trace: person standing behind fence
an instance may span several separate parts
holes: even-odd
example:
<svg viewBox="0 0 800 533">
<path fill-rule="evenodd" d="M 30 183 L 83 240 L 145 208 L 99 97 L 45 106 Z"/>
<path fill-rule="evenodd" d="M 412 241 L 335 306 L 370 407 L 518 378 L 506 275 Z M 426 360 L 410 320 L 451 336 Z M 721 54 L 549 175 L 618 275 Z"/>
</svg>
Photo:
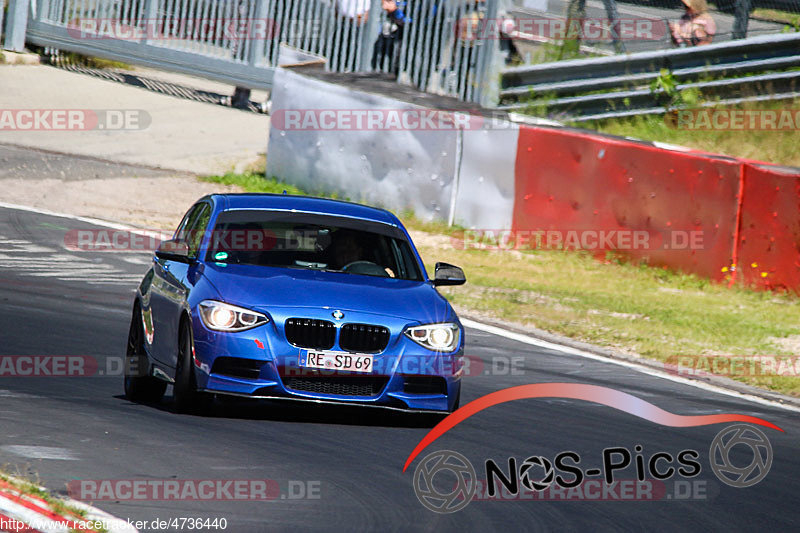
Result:
<svg viewBox="0 0 800 533">
<path fill-rule="evenodd" d="M 485 45 L 484 37 L 486 29 L 485 25 L 487 5 L 485 0 L 469 0 L 461 3 L 460 16 L 456 23 L 454 35 L 450 45 L 449 58 L 445 59 L 449 71 L 446 82 L 446 86 L 449 91 L 454 91 L 458 94 L 464 96 L 469 85 L 475 87 L 482 81 L 474 78 L 477 66 L 478 48 Z"/>
<path fill-rule="evenodd" d="M 329 65 L 333 70 L 345 72 L 357 70 L 357 57 L 358 37 L 365 27 L 369 16 L 370 0 L 336 0 L 334 4 L 336 21 L 334 29 L 334 34 L 327 37 L 339 47 L 331 53 L 337 57 L 329 57 Z"/>
<path fill-rule="evenodd" d="M 708 10 L 706 0 L 682 0 L 685 6 L 685 13 L 677 23 L 670 23 L 673 44 L 681 47 L 703 45 L 711 43 L 716 32 L 716 25 Z"/>
<path fill-rule="evenodd" d="M 233 19 L 228 20 L 224 30 L 231 32 L 231 51 L 234 58 L 241 61 L 245 59 L 242 55 L 244 49 L 242 40 L 251 38 L 248 33 L 252 23 L 248 18 L 248 13 L 249 9 L 248 0 L 237 0 Z M 241 109 L 249 109 L 250 103 L 251 89 L 246 87 L 236 86 L 232 97 L 223 97 L 220 103 Z"/>
<path fill-rule="evenodd" d="M 405 6 L 405 2 L 398 3 L 394 0 L 382 0 L 381 31 L 374 45 L 371 66 L 373 70 L 380 69 L 386 66 L 387 71 L 397 75 L 399 67 L 398 57 L 399 47 L 395 45 L 402 39 L 403 31 L 407 18 L 401 7 Z"/>
</svg>

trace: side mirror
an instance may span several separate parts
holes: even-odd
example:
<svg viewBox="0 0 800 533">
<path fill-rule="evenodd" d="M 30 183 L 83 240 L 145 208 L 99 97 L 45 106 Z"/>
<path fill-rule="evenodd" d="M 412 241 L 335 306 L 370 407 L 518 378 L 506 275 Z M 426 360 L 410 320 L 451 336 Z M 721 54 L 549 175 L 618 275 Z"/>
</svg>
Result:
<svg viewBox="0 0 800 533">
<path fill-rule="evenodd" d="M 437 262 L 435 266 L 435 276 L 432 282 L 434 286 L 457 285 L 465 284 L 466 280 L 463 270 L 459 267 L 447 263 Z"/>
<path fill-rule="evenodd" d="M 188 245 L 184 242 L 176 240 L 167 240 L 161 242 L 155 252 L 156 257 L 160 259 L 188 263 L 190 262 Z"/>
</svg>

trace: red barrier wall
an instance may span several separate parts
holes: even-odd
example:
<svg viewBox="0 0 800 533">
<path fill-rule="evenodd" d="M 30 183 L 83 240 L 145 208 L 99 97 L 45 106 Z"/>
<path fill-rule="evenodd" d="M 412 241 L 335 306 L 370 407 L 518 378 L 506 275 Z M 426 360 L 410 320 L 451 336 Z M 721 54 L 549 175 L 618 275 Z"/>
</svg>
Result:
<svg viewBox="0 0 800 533">
<path fill-rule="evenodd" d="M 647 259 L 649 263 L 695 273 L 716 280 L 724 280 L 722 268 L 731 264 L 734 232 L 736 227 L 741 164 L 737 161 L 663 149 L 651 145 L 566 130 L 524 126 L 520 128 L 515 175 L 516 185 L 513 222 L 514 230 L 643 230 L 651 233 L 650 245 L 645 249 L 635 249 L 623 252 L 635 259 Z M 702 231 L 702 247 L 677 249 L 668 241 L 686 232 Z M 664 242 L 658 238 L 659 234 L 666 236 Z"/>
<path fill-rule="evenodd" d="M 794 171 L 772 166 L 743 163 L 744 179 L 744 192 L 742 205 L 739 242 L 737 280 L 747 285 L 767 289 L 784 289 L 800 292 L 800 175 Z"/>
</svg>

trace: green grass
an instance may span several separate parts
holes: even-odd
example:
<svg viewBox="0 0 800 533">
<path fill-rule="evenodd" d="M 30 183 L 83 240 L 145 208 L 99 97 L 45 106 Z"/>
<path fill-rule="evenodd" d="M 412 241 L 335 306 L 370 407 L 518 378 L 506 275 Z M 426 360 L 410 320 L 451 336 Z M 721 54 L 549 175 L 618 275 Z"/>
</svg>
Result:
<svg viewBox="0 0 800 533">
<path fill-rule="evenodd" d="M 784 23 L 793 28 L 800 28 L 800 13 L 790 12 L 776 9 L 764 8 L 759 7 L 753 10 L 751 14 L 751 18 Z"/>
<path fill-rule="evenodd" d="M 460 250 L 445 246 L 428 246 L 422 241 L 417 245 L 427 265 L 435 261 L 451 262 L 463 267 L 469 281 L 466 286 L 442 288 L 442 292 L 457 306 L 487 316 L 534 327 L 598 345 L 640 355 L 664 362 L 677 355 L 792 355 L 778 346 L 778 339 L 800 339 L 800 306 L 793 296 L 726 287 L 696 276 L 672 272 L 667 270 L 612 261 L 599 261 L 587 254 L 561 251 L 536 251 L 524 253 L 504 251 Z M 747 383 L 800 397 L 800 379 L 783 377 L 742 378 Z"/>
<path fill-rule="evenodd" d="M 580 125 L 605 133 L 676 144 L 710 152 L 792 166 L 800 166 L 800 150 L 798 150 L 798 132 L 794 130 L 773 131 L 769 130 L 698 130 L 678 129 L 669 125 L 663 116 L 652 115 L 608 120 L 591 123 L 584 123 Z M 736 106 L 720 106 L 720 109 L 752 109 L 765 110 L 798 109 L 800 98 L 792 101 L 759 102 Z"/>
<path fill-rule="evenodd" d="M 129 64 L 119 61 L 93 57 L 83 56 L 78 62 L 83 65 L 90 68 L 101 69 L 133 70 L 133 66 Z"/>
<path fill-rule="evenodd" d="M 264 174 L 250 171 L 243 174 L 235 174 L 231 172 L 221 176 L 211 176 L 200 178 L 204 181 L 226 185 L 231 185 L 240 187 L 247 192 L 282 194 L 285 190 L 287 194 L 300 195 L 306 194 L 304 191 L 292 185 L 281 182 L 274 178 L 265 178 Z"/>
<path fill-rule="evenodd" d="M 398 214 L 412 233 L 418 249 L 429 269 L 439 260 L 464 267 L 468 282 L 463 286 L 442 288 L 442 293 L 461 310 L 540 329 L 627 353 L 637 354 L 663 362 L 677 355 L 766 355 L 791 354 L 790 345 L 800 347 L 800 301 L 793 295 L 753 291 L 740 287 L 729 288 L 699 277 L 647 266 L 625 263 L 615 259 L 598 260 L 586 253 L 562 251 L 502 251 L 464 250 L 454 245 L 460 231 L 441 222 L 424 222 L 407 212 Z M 292 194 L 303 194 L 302 190 L 252 172 L 244 175 L 229 175 L 205 179 L 255 192 L 281 192 L 285 189 Z M 800 397 L 800 378 L 782 377 L 741 377 L 742 382 Z"/>
</svg>

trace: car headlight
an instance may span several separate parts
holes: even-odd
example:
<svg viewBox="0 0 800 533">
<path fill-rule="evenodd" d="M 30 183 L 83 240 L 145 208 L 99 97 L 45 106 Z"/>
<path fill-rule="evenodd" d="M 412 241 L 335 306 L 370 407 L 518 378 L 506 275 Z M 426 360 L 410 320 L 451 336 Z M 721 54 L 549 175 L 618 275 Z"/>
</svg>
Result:
<svg viewBox="0 0 800 533">
<path fill-rule="evenodd" d="M 455 350 L 459 343 L 460 329 L 455 323 L 440 323 L 438 324 L 429 324 L 407 328 L 405 332 L 406 336 L 413 340 L 424 347 L 434 351 L 451 352 Z"/>
<path fill-rule="evenodd" d="M 205 325 L 212 330 L 225 331 L 243 331 L 270 321 L 265 315 L 251 310 L 212 300 L 204 300 L 199 305 L 199 313 Z"/>
</svg>

